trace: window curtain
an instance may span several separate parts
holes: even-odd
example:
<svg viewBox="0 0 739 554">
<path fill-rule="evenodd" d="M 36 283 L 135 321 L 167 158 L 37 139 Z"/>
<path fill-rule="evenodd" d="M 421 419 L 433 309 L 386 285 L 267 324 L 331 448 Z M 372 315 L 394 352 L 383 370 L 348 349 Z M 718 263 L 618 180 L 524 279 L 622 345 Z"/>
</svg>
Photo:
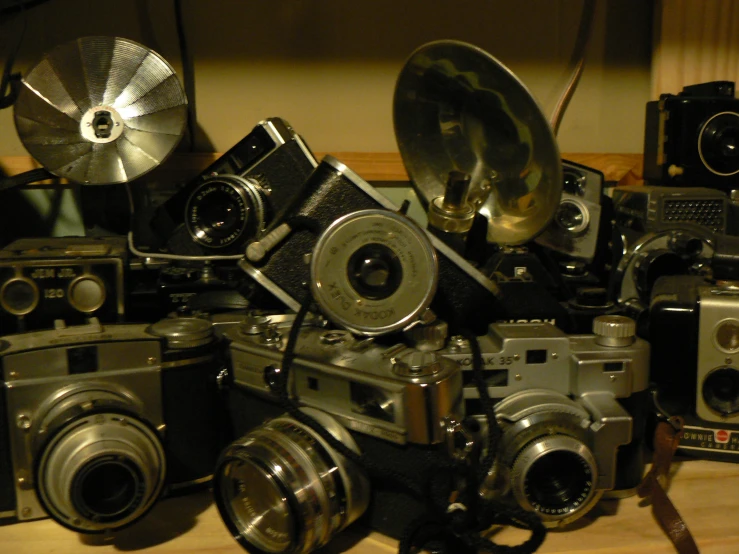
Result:
<svg viewBox="0 0 739 554">
<path fill-rule="evenodd" d="M 719 80 L 739 81 L 739 0 L 656 0 L 654 19 L 654 38 L 651 93 L 654 100 L 662 93 L 677 93 L 686 85 Z"/>
</svg>

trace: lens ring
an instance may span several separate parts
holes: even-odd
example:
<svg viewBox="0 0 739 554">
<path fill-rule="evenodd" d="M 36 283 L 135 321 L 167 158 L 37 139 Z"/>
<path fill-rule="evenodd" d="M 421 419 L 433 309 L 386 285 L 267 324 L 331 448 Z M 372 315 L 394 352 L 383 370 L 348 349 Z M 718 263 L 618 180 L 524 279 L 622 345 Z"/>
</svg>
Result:
<svg viewBox="0 0 739 554">
<path fill-rule="evenodd" d="M 511 471 L 512 490 L 519 504 L 524 508 L 538 513 L 546 525 L 564 525 L 581 517 L 593 507 L 603 493 L 594 487 L 598 474 L 597 464 L 591 451 L 585 444 L 573 437 L 562 435 L 551 435 L 533 440 L 524 447 L 514 461 Z M 562 460 L 567 460 L 567 466 L 556 475 L 543 476 L 542 472 L 551 469 L 557 470 Z"/>
<path fill-rule="evenodd" d="M 282 416 L 254 429 L 224 451 L 214 473 L 214 495 L 221 517 L 237 541 L 248 551 L 273 553 L 310 552 L 328 542 L 333 536 L 359 517 L 365 510 L 369 501 L 369 484 L 366 477 L 356 465 L 334 451 L 316 431 L 290 417 Z M 358 449 L 351 435 L 329 415 L 314 409 L 302 408 L 335 437 L 357 453 Z"/>
<path fill-rule="evenodd" d="M 715 325 L 713 333 L 713 341 L 716 347 L 727 354 L 736 354 L 739 350 L 739 320 L 730 318 L 726 318 Z"/>
<path fill-rule="evenodd" d="M 436 253 L 426 233 L 404 216 L 387 210 L 369 209 L 350 213 L 334 221 L 319 238 L 311 256 L 311 287 L 314 297 L 323 311 L 334 323 L 352 332 L 368 336 L 377 336 L 402 329 L 418 318 L 429 306 L 434 296 L 438 282 L 438 262 Z M 352 277 L 350 270 L 365 249 L 390 251 L 392 255 L 386 255 L 391 285 L 375 287 L 368 296 L 362 286 L 356 286 L 360 280 Z"/>
<path fill-rule="evenodd" d="M 156 432 L 145 423 L 129 415 L 100 412 L 67 421 L 40 449 L 36 469 L 36 481 L 38 498 L 48 515 L 64 526 L 78 532 L 96 533 L 119 529 L 136 521 L 151 508 L 161 492 L 165 477 L 165 452 Z M 78 488 L 86 484 L 85 475 L 98 464 L 109 464 L 113 460 L 127 468 L 138 476 L 132 479 L 137 489 L 131 492 L 131 502 L 117 514 L 96 512 L 84 499 L 86 493 Z"/>
<path fill-rule="evenodd" d="M 34 311 L 38 305 L 40 296 L 38 287 L 34 281 L 25 277 L 15 277 L 5 282 L 0 289 L 0 306 L 9 313 L 18 316 L 25 315 Z M 19 305 L 17 295 L 23 296 Z"/>
<path fill-rule="evenodd" d="M 206 180 L 194 189 L 187 201 L 185 212 L 185 224 L 192 240 L 203 246 L 216 249 L 226 248 L 236 244 L 244 244 L 249 240 L 255 238 L 265 227 L 265 211 L 263 192 L 256 181 L 235 175 L 218 175 Z"/>
<path fill-rule="evenodd" d="M 91 313 L 102 307 L 106 299 L 106 290 L 105 285 L 99 277 L 91 274 L 83 274 L 71 281 L 67 289 L 67 297 L 71 306 L 78 311 L 84 313 Z"/>
<path fill-rule="evenodd" d="M 573 234 L 579 234 L 585 231 L 589 226 L 590 220 L 589 211 L 585 205 L 580 201 L 572 198 L 562 200 L 555 216 L 555 220 L 560 227 L 567 232 Z"/>
<path fill-rule="evenodd" d="M 713 370 L 707 374 L 701 385 L 701 391 L 704 402 L 713 411 L 723 416 L 730 416 L 739 413 L 739 370 L 732 367 L 722 367 Z"/>
<path fill-rule="evenodd" d="M 704 123 L 698 134 L 698 152 L 702 163 L 710 172 L 720 176 L 730 176 L 739 173 L 739 114 L 727 111 L 714 114 Z M 731 129 L 737 135 L 733 137 L 735 154 L 727 157 L 724 153 L 712 152 L 715 145 L 709 144 L 721 139 L 724 129 Z"/>
<path fill-rule="evenodd" d="M 140 485 L 144 477 L 134 461 L 124 456 L 114 455 L 106 455 L 94 459 L 80 469 L 72 483 L 72 504 L 83 517 L 102 523 L 114 522 L 124 518 L 133 513 L 141 502 L 140 492 L 142 488 Z"/>
</svg>

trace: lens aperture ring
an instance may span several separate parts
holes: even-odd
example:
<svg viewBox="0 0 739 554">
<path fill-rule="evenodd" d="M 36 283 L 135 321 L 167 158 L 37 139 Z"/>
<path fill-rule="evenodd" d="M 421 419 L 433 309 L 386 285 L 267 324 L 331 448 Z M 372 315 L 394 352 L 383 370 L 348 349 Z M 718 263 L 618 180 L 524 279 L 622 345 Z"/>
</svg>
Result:
<svg viewBox="0 0 739 554">
<path fill-rule="evenodd" d="M 565 525 L 584 515 L 599 499 L 602 493 L 594 487 L 598 476 L 597 465 L 594 456 L 588 447 L 578 439 L 565 435 L 550 435 L 541 437 L 529 443 L 522 449 L 512 465 L 511 472 L 512 492 L 522 507 L 537 512 L 547 526 Z"/>
<path fill-rule="evenodd" d="M 438 283 L 438 264 L 437 255 L 426 233 L 407 218 L 394 212 L 377 209 L 369 209 L 350 213 L 334 221 L 319 238 L 311 256 L 311 287 L 314 297 L 327 317 L 343 328 L 361 335 L 376 336 L 400 330 L 417 321 L 432 302 Z"/>
<path fill-rule="evenodd" d="M 40 451 L 35 473 L 38 497 L 48 515 L 61 524 L 78 532 L 95 533 L 121 528 L 132 523 L 144 515 L 157 499 L 164 485 L 166 461 L 163 447 L 156 432 L 145 423 L 129 415 L 100 412 L 86 415 L 69 421 L 55 433 Z M 119 480 L 108 490 L 96 490 L 96 483 L 103 483 L 112 476 Z"/>
<path fill-rule="evenodd" d="M 328 542 L 332 536 L 360 516 L 368 502 L 368 486 L 363 475 L 359 479 L 350 462 L 333 450 L 314 430 L 291 418 L 280 417 L 254 430 L 225 450 L 216 468 L 214 493 L 219 512 L 235 538 L 249 551 L 278 553 L 310 552 Z M 346 430 L 340 440 L 357 452 L 356 446 Z M 331 420 L 327 426 L 339 425 Z M 319 423 L 327 423 L 324 417 Z"/>
<path fill-rule="evenodd" d="M 185 223 L 192 240 L 206 247 L 215 249 L 226 248 L 236 244 L 244 244 L 257 236 L 263 231 L 265 224 L 265 207 L 264 192 L 256 181 L 235 175 L 220 175 L 207 179 L 194 190 L 188 199 L 185 210 Z"/>
</svg>

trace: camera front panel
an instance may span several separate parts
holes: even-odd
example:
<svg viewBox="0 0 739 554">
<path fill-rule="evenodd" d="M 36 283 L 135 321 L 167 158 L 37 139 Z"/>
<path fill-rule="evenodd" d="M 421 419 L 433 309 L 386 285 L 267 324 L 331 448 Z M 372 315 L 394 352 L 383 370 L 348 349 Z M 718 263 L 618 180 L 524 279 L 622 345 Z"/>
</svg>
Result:
<svg viewBox="0 0 739 554">
<path fill-rule="evenodd" d="M 739 100 L 726 96 L 698 96 L 664 95 L 662 100 L 647 103 L 647 127 L 645 137 L 645 178 L 657 184 L 684 186 L 704 186 L 728 191 L 735 187 L 739 179 L 739 158 L 734 147 L 739 139 Z"/>
<path fill-rule="evenodd" d="M 705 421 L 726 424 L 739 424 L 739 286 L 711 286 L 701 287 L 699 295 L 700 311 L 698 330 L 698 343 L 696 397 L 696 415 Z"/>
<path fill-rule="evenodd" d="M 20 241 L 7 246 L 0 254 L 0 328 L 4 334 L 34 330 L 52 328 L 54 320 L 61 319 L 70 324 L 80 324 L 90 317 L 96 317 L 101 321 L 113 323 L 123 321 L 125 314 L 124 273 L 126 269 L 126 255 L 122 239 L 94 242 L 77 239 L 46 239 L 42 241 Z"/>
</svg>

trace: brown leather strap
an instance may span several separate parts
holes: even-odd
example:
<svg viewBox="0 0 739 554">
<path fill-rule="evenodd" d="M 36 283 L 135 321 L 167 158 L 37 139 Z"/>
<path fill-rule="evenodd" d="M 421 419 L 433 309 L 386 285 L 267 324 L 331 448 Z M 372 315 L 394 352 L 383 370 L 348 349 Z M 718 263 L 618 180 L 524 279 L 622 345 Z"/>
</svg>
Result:
<svg viewBox="0 0 739 554">
<path fill-rule="evenodd" d="M 637 489 L 637 493 L 640 498 L 648 497 L 656 520 L 673 543 L 678 554 L 698 554 L 699 550 L 687 526 L 666 493 L 665 489 L 673 456 L 683 434 L 684 421 L 679 417 L 670 417 L 668 421 L 661 421 L 655 430 L 653 463 L 651 468 Z"/>
</svg>

